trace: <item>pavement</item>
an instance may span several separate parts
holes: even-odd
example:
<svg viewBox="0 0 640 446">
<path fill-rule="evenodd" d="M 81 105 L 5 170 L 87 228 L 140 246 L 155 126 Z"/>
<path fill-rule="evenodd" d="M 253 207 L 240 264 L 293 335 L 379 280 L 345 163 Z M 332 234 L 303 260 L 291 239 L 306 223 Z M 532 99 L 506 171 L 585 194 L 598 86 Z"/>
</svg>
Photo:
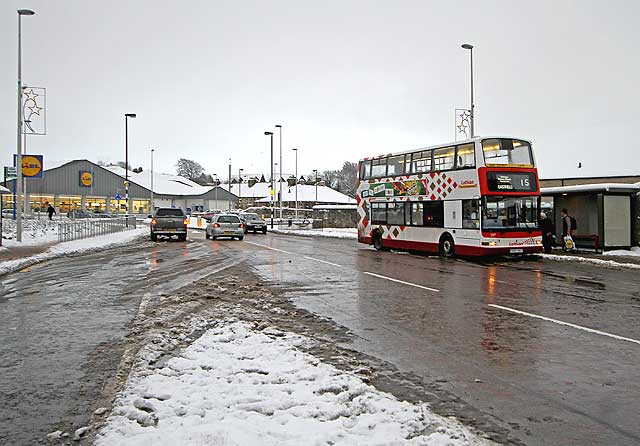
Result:
<svg viewBox="0 0 640 446">
<path fill-rule="evenodd" d="M 0 358 L 1 364 L 0 399 L 10 402 L 0 407 L 0 443 L 31 444 L 64 421 L 80 426 L 118 361 L 118 344 L 138 310 L 142 297 L 175 291 L 208 273 L 216 263 L 235 259 L 298 306 L 328 320 L 350 333 L 349 348 L 394 365 L 400 373 L 418 377 L 428 383 L 437 383 L 434 410 L 446 411 L 469 424 L 481 418 L 508 431 L 506 443 L 534 445 L 640 445 L 640 385 L 636 366 L 640 357 L 640 300 L 635 271 L 588 264 L 537 259 L 485 261 L 451 260 L 394 252 L 379 252 L 353 241 L 274 235 L 248 235 L 243 242 L 226 240 L 206 241 L 202 232 L 191 231 L 188 243 L 143 243 L 75 257 L 57 259 L 2 278 L 0 288 Z M 95 361 L 108 344 L 109 350 L 102 366 Z M 464 403 L 453 407 L 445 403 L 447 398 Z"/>
</svg>

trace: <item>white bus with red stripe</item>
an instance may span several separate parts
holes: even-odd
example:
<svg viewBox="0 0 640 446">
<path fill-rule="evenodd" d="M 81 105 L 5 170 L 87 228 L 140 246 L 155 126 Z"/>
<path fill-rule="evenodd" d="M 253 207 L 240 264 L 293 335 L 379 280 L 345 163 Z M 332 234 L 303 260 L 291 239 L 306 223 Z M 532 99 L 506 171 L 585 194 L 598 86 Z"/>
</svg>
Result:
<svg viewBox="0 0 640 446">
<path fill-rule="evenodd" d="M 377 250 L 398 249 L 431 252 L 438 252 L 443 256 L 517 255 L 542 252 L 542 239 L 538 224 L 540 209 L 540 188 L 532 145 L 528 140 L 510 137 L 478 137 L 473 139 L 415 150 L 363 159 L 359 162 L 357 192 L 359 242 L 373 245 Z"/>
</svg>

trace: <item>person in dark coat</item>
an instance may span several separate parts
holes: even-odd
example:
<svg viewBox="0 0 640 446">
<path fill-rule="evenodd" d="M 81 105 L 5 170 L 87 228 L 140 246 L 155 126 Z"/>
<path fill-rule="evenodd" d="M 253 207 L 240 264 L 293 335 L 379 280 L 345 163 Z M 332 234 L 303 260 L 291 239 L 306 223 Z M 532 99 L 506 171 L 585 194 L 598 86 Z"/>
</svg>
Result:
<svg viewBox="0 0 640 446">
<path fill-rule="evenodd" d="M 53 215 L 56 214 L 55 208 L 49 203 L 47 208 L 47 212 L 49 220 L 52 220 Z"/>
<path fill-rule="evenodd" d="M 542 234 L 542 241 L 544 249 L 544 252 L 548 254 L 552 252 L 552 248 L 554 241 L 553 237 L 554 229 L 554 225 L 545 213 L 540 213 L 540 220 L 539 224 Z"/>
</svg>

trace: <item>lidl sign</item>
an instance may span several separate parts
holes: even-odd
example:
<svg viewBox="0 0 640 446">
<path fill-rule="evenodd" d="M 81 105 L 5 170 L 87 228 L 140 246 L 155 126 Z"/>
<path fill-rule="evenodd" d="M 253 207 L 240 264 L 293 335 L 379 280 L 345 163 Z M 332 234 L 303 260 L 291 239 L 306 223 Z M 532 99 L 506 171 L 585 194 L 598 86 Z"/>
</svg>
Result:
<svg viewBox="0 0 640 446">
<path fill-rule="evenodd" d="M 29 178 L 42 178 L 43 174 L 43 155 L 22 155 L 22 176 Z M 14 165 L 16 165 L 17 159 L 17 155 L 14 155 Z"/>
<path fill-rule="evenodd" d="M 93 176 L 92 172 L 88 171 L 80 171 L 79 174 L 79 185 L 82 187 L 91 187 L 93 183 Z"/>
</svg>

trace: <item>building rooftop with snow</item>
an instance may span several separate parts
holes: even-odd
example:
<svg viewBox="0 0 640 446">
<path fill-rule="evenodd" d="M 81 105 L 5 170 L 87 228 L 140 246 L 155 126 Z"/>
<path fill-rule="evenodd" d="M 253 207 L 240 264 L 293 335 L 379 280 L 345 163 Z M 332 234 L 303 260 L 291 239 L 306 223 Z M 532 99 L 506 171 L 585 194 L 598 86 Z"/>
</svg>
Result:
<svg viewBox="0 0 640 446">
<path fill-rule="evenodd" d="M 49 168 L 44 170 L 42 178 L 28 178 L 26 190 L 30 210 L 44 209 L 47 203 L 53 203 L 59 212 L 65 213 L 74 210 L 88 210 L 107 213 L 127 213 L 125 194 L 125 169 L 118 166 L 101 166 L 87 160 L 74 160 L 52 164 L 48 163 Z M 184 177 L 154 172 L 153 179 L 153 188 L 150 171 L 134 172 L 130 170 L 128 174 L 129 188 L 129 213 L 144 214 L 150 213 L 152 193 L 155 207 L 173 206 L 184 209 L 221 209 L 236 208 L 239 198 L 221 187 L 202 186 Z M 3 207 L 13 208 L 13 196 L 6 193 L 3 197 Z M 13 191 L 15 187 L 15 181 L 8 181 L 7 185 Z"/>
</svg>

